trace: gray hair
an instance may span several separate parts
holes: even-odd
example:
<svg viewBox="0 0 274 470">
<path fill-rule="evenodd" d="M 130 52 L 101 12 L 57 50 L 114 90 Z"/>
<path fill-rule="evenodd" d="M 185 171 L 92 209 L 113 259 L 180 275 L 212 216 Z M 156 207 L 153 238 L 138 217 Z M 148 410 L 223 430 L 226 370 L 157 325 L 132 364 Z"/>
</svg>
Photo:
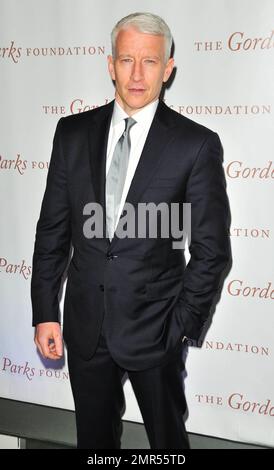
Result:
<svg viewBox="0 0 274 470">
<path fill-rule="evenodd" d="M 116 42 L 117 36 L 120 30 L 125 29 L 131 26 L 135 28 L 140 32 L 155 35 L 164 36 L 165 42 L 165 62 L 167 62 L 170 57 L 172 44 L 173 39 L 169 28 L 165 21 L 159 16 L 151 13 L 145 12 L 138 12 L 129 15 L 121 19 L 114 27 L 111 33 L 112 53 L 113 58 L 115 58 L 116 50 Z"/>
</svg>

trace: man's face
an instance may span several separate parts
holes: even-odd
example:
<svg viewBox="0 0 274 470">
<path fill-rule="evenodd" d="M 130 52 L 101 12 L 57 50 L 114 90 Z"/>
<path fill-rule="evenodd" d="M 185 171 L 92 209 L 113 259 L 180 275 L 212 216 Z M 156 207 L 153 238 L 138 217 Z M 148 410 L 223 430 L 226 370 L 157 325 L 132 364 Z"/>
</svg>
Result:
<svg viewBox="0 0 274 470">
<path fill-rule="evenodd" d="M 165 41 L 163 36 L 159 36 L 142 33 L 132 27 L 125 30 L 120 30 L 117 36 L 116 45 L 116 57 L 108 56 L 108 65 L 111 78 L 115 81 L 116 91 L 115 96 L 118 102 L 128 115 L 132 115 L 143 107 L 156 100 L 159 96 L 162 87 L 162 83 L 167 81 L 171 74 L 174 65 L 174 61 L 171 57 L 166 64 L 165 59 Z"/>
</svg>

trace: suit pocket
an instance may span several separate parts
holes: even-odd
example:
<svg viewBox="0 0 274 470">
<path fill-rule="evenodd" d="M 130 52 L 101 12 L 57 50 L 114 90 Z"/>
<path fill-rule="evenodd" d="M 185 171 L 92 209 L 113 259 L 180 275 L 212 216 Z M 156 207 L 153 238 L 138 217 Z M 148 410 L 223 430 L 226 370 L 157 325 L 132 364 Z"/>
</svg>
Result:
<svg viewBox="0 0 274 470">
<path fill-rule="evenodd" d="M 176 295 L 182 290 L 183 286 L 183 275 L 180 276 L 172 277 L 165 279 L 163 279 L 146 283 L 146 294 L 148 299 L 154 300 L 168 298 Z"/>
</svg>

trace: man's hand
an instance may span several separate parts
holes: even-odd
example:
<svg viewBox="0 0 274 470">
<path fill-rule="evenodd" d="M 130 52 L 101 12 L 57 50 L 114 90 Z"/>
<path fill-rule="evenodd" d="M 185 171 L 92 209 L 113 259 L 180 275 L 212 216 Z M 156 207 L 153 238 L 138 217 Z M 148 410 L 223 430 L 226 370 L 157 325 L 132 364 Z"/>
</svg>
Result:
<svg viewBox="0 0 274 470">
<path fill-rule="evenodd" d="M 34 340 L 37 347 L 43 357 L 55 360 L 57 360 L 61 358 L 63 354 L 63 349 L 61 329 L 59 322 L 47 322 L 45 323 L 40 323 L 36 325 L 35 336 Z"/>
</svg>

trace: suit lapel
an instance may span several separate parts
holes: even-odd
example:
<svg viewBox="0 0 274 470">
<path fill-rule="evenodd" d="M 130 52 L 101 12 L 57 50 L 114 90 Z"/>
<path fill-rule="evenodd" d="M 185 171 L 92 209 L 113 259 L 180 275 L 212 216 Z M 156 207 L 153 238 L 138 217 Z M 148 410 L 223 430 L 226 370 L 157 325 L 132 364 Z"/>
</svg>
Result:
<svg viewBox="0 0 274 470">
<path fill-rule="evenodd" d="M 106 162 L 108 138 L 109 130 L 112 116 L 114 100 L 102 109 L 104 112 L 100 118 L 95 120 L 88 131 L 90 154 L 91 177 L 96 201 L 103 208 L 103 233 L 106 233 L 105 227 L 106 223 L 105 210 L 105 180 Z M 110 242 L 107 236 L 105 239 L 108 245 Z"/>
</svg>

